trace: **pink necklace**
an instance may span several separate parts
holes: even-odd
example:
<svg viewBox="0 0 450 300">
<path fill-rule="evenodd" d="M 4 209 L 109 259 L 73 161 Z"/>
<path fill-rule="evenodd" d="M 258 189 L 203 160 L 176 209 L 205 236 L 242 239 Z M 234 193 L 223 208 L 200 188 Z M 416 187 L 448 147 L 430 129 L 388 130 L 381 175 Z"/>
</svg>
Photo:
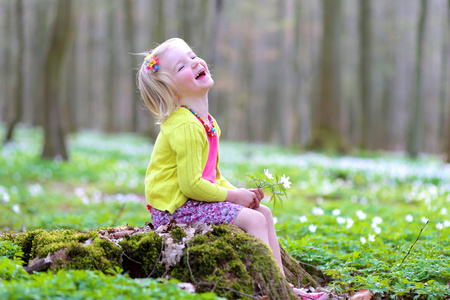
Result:
<svg viewBox="0 0 450 300">
<path fill-rule="evenodd" d="M 214 126 L 214 123 L 210 114 L 208 114 L 208 119 L 211 125 L 212 126 L 210 126 L 204 122 L 200 115 L 185 105 L 182 105 L 180 106 L 190 111 L 193 115 L 197 117 L 197 118 L 203 125 L 206 130 L 208 135 L 211 137 L 217 136 L 216 135 L 216 130 Z"/>
</svg>

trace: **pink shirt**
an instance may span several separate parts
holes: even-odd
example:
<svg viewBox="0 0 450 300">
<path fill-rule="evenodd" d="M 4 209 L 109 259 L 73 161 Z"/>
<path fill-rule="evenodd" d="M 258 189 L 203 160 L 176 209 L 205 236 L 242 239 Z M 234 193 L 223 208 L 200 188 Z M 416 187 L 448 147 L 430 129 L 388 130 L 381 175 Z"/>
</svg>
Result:
<svg viewBox="0 0 450 300">
<path fill-rule="evenodd" d="M 213 137 L 212 137 L 207 134 L 208 141 L 209 145 L 209 150 L 208 157 L 204 170 L 202 174 L 202 178 L 211 182 L 212 183 L 216 183 L 216 167 L 218 151 L 218 139 L 217 134 Z"/>
</svg>

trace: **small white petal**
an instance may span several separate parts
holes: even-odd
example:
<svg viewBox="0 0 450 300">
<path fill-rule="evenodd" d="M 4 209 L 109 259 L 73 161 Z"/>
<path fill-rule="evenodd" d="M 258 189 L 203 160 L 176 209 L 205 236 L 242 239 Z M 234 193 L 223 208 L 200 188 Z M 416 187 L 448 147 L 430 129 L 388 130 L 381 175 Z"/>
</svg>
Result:
<svg viewBox="0 0 450 300">
<path fill-rule="evenodd" d="M 314 233 L 316 231 L 317 227 L 316 225 L 310 225 L 308 228 L 310 232 Z"/>
<path fill-rule="evenodd" d="M 447 209 L 446 208 L 442 208 L 440 212 L 442 215 L 446 215 L 447 213 Z"/>
<path fill-rule="evenodd" d="M 364 243 L 365 245 L 366 241 L 365 237 L 360 237 L 360 240 L 363 245 Z"/>
<path fill-rule="evenodd" d="M 443 226 L 446 227 L 450 227 L 450 221 L 446 220 L 443 222 Z"/>
<path fill-rule="evenodd" d="M 372 222 L 376 224 L 381 224 L 382 222 L 382 218 L 377 216 L 373 218 Z"/>
<path fill-rule="evenodd" d="M 376 227 L 374 230 L 376 234 L 382 233 L 381 232 L 381 228 L 380 227 Z"/>
<path fill-rule="evenodd" d="M 423 223 L 427 223 L 429 221 L 426 217 L 422 217 L 421 220 Z"/>
<path fill-rule="evenodd" d="M 375 235 L 373 235 L 369 234 L 368 236 L 368 240 L 371 242 L 375 241 Z"/>
<path fill-rule="evenodd" d="M 441 223 L 437 223 L 436 226 L 437 229 L 440 230 L 443 228 L 443 224 Z"/>
<path fill-rule="evenodd" d="M 405 220 L 408 222 L 412 222 L 413 220 L 413 219 L 412 215 L 409 214 L 405 216 Z"/>
<path fill-rule="evenodd" d="M 366 218 L 366 214 L 360 210 L 359 209 L 356 213 L 357 217 L 361 220 L 364 220 Z"/>
<path fill-rule="evenodd" d="M 346 222 L 347 220 L 347 226 L 345 227 L 350 228 L 351 228 L 354 223 L 354 222 L 351 218 L 347 218 Z"/>
</svg>

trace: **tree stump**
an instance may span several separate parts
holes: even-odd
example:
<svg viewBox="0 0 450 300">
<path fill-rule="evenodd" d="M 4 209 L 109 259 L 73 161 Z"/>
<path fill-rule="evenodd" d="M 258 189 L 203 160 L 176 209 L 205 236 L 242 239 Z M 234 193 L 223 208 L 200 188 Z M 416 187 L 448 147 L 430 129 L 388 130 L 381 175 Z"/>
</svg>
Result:
<svg viewBox="0 0 450 300">
<path fill-rule="evenodd" d="M 9 240 L 23 249 L 27 272 L 32 272 L 44 270 L 55 271 L 62 269 L 75 269 L 98 270 L 106 273 L 123 272 L 134 278 L 173 278 L 193 284 L 198 292 L 214 291 L 217 295 L 230 299 L 250 298 L 259 299 L 297 299 L 288 283 L 317 286 L 317 282 L 281 247 L 283 265 L 287 280 L 282 275 L 267 245 L 233 225 L 225 224 L 217 226 L 198 223 L 188 225 L 172 222 L 155 230 L 149 222 L 143 227 L 124 226 L 113 228 L 93 230 L 81 233 L 73 230 L 57 230 L 47 231 L 40 229 L 15 234 L 11 233 L 0 235 L 0 240 Z"/>
</svg>

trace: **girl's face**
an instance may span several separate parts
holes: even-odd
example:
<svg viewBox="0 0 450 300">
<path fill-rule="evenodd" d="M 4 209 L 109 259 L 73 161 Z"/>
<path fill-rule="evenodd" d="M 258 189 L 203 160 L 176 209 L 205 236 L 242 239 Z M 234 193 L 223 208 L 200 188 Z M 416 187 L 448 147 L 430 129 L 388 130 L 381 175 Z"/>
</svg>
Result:
<svg viewBox="0 0 450 300">
<path fill-rule="evenodd" d="M 198 97 L 204 96 L 214 84 L 214 82 L 210 74 L 209 70 L 205 61 L 195 55 L 191 48 L 187 44 L 181 43 L 175 43 L 160 59 L 160 68 L 164 71 L 172 75 L 172 79 L 178 90 L 179 99 Z"/>
</svg>

